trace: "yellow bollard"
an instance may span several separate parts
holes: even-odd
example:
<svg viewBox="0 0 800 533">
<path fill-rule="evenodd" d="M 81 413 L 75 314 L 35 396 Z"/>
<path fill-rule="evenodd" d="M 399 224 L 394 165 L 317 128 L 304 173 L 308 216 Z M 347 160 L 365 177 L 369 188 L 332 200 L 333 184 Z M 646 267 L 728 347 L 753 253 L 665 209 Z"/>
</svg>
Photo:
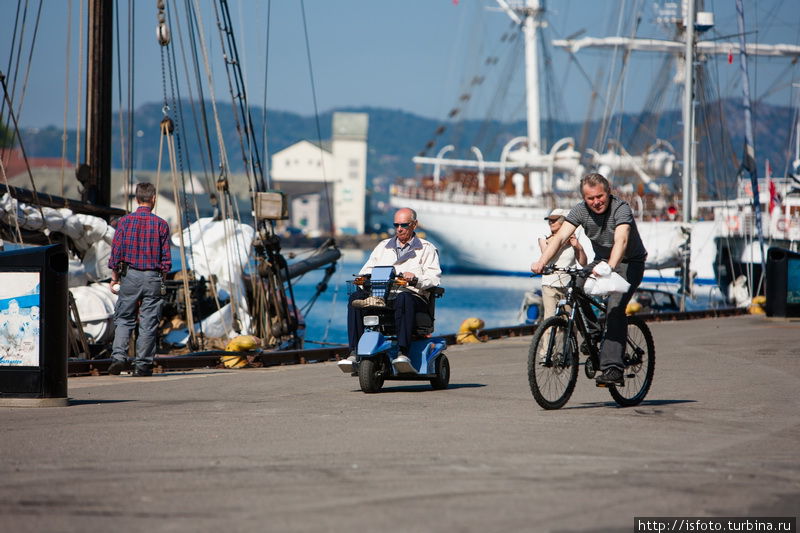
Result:
<svg viewBox="0 0 800 533">
<path fill-rule="evenodd" d="M 642 310 L 642 305 L 635 300 L 631 300 L 626 307 L 626 315 L 629 316 L 636 314 Z"/>
<path fill-rule="evenodd" d="M 456 340 L 457 344 L 482 342 L 476 337 L 476 332 L 480 329 L 484 327 L 485 323 L 481 319 L 472 317 L 463 321 L 456 336 Z"/>
<path fill-rule="evenodd" d="M 765 311 L 764 306 L 766 303 L 766 296 L 755 296 L 752 300 L 751 304 L 748 310 L 749 314 L 755 314 L 762 315 L 766 314 Z"/>
<path fill-rule="evenodd" d="M 260 346 L 260 339 L 254 336 L 246 335 L 234 337 L 225 347 L 225 351 L 230 352 L 250 351 Z M 243 368 L 247 366 L 248 362 L 246 357 L 231 355 L 226 355 L 221 357 L 221 361 L 226 368 Z"/>
</svg>

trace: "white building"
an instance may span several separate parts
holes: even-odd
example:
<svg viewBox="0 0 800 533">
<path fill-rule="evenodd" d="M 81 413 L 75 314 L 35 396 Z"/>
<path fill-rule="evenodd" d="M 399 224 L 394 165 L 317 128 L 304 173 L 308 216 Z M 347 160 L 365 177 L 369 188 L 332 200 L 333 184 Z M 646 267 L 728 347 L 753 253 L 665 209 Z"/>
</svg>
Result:
<svg viewBox="0 0 800 533">
<path fill-rule="evenodd" d="M 367 143 L 368 115 L 364 113 L 350 113 L 338 112 L 333 115 L 333 140 L 320 145 L 304 140 L 272 155 L 271 175 L 276 188 L 287 193 L 292 211 L 303 206 L 303 213 L 289 213 L 293 226 L 298 227 L 311 234 L 330 230 L 328 204 L 332 208 L 334 228 L 337 234 L 362 234 L 365 228 Z M 308 195 L 315 195 L 318 200 L 318 217 L 311 216 L 307 209 L 314 204 Z M 329 203 L 325 194 L 326 188 L 332 198 Z M 302 197 L 304 201 L 295 202 Z"/>
</svg>

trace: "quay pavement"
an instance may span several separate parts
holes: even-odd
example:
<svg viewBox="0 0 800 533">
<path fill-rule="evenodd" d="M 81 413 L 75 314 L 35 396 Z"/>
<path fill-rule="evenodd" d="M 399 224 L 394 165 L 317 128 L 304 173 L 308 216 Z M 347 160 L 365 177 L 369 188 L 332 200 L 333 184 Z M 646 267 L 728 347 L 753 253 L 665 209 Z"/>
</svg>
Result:
<svg viewBox="0 0 800 533">
<path fill-rule="evenodd" d="M 633 531 L 634 516 L 797 516 L 800 505 L 800 322 L 745 316 L 652 324 L 657 354 L 654 384 L 647 399 L 637 408 L 618 408 L 606 390 L 595 388 L 581 371 L 574 396 L 561 411 L 542 411 L 531 397 L 526 374 L 528 336 L 448 348 L 452 371 L 451 388 L 434 392 L 426 382 L 387 382 L 381 394 L 360 393 L 357 379 L 342 374 L 333 363 L 246 370 L 201 370 L 139 378 L 128 376 L 81 377 L 69 379 L 70 406 L 59 408 L 0 408 L 0 530 L 12 532 L 247 532 L 394 532 Z"/>
</svg>

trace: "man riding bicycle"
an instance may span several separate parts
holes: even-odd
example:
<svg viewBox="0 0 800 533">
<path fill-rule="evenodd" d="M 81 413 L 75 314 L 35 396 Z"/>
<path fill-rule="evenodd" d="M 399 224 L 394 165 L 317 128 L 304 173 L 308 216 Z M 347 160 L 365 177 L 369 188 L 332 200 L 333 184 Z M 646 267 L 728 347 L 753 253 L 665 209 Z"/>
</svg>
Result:
<svg viewBox="0 0 800 533">
<path fill-rule="evenodd" d="M 531 271 L 540 274 L 579 226 L 583 226 L 586 235 L 591 241 L 595 256 L 594 261 L 587 266 L 597 275 L 597 264 L 604 262 L 628 282 L 631 286 L 624 294 L 612 293 L 607 301 L 606 328 L 600 353 L 600 369 L 603 373 L 596 378 L 596 385 L 601 386 L 623 383 L 623 355 L 627 334 L 627 320 L 625 309 L 634 292 L 642 281 L 647 253 L 641 239 L 629 204 L 611 194 L 608 180 L 600 174 L 594 173 L 582 177 L 580 187 L 584 201 L 574 206 L 566 217 L 560 229 L 550 241 L 539 259 L 531 265 Z M 600 329 L 590 304 L 582 304 L 583 313 L 587 320 L 587 327 L 593 338 L 590 342 L 596 342 L 599 338 Z"/>
</svg>

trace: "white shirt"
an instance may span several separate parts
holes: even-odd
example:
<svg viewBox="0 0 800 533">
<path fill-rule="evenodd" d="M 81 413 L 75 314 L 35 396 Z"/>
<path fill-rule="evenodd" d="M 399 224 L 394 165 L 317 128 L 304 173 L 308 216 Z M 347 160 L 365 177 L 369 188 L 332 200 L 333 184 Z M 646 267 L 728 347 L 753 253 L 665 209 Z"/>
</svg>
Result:
<svg viewBox="0 0 800 533">
<path fill-rule="evenodd" d="M 417 284 L 413 287 L 409 286 L 408 289 L 418 293 L 423 290 L 438 286 L 441 279 L 441 269 L 439 261 L 438 251 L 434 245 L 427 240 L 419 238 L 415 234 L 409 242 L 408 246 L 400 251 L 396 237 L 381 241 L 374 249 L 367 261 L 359 272 L 360 275 L 371 274 L 373 266 L 394 266 L 395 272 L 400 275 L 404 272 L 412 272 L 417 278 Z"/>
</svg>

